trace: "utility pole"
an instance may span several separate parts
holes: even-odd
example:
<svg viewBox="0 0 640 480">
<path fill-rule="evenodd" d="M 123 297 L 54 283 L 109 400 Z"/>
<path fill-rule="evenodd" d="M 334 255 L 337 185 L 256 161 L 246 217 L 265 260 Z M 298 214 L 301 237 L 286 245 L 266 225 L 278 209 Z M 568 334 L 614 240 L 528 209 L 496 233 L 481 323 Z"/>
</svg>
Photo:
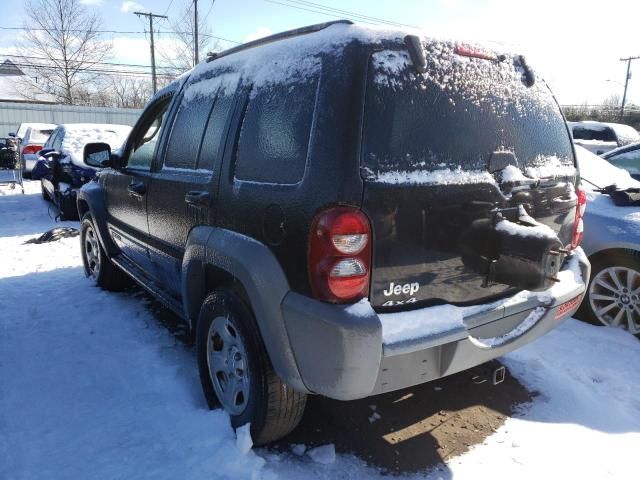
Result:
<svg viewBox="0 0 640 480">
<path fill-rule="evenodd" d="M 154 40 L 153 19 L 156 18 L 168 19 L 168 17 L 164 15 L 160 15 L 151 13 L 139 12 L 132 12 L 140 17 L 140 16 L 144 16 L 148 17 L 149 21 L 150 29 L 150 43 L 151 61 L 152 75 L 153 93 L 155 94 L 157 90 L 156 68 L 155 61 Z"/>
<path fill-rule="evenodd" d="M 194 66 L 199 63 L 199 47 L 198 26 L 198 0 L 194 0 Z"/>
<path fill-rule="evenodd" d="M 621 58 L 620 61 L 626 61 L 627 63 L 626 75 L 623 95 L 621 107 L 621 119 L 624 115 L 624 110 L 625 108 L 628 84 L 631 74 L 630 67 L 631 69 L 631 62 L 634 60 L 640 59 L 640 56 Z"/>
</svg>

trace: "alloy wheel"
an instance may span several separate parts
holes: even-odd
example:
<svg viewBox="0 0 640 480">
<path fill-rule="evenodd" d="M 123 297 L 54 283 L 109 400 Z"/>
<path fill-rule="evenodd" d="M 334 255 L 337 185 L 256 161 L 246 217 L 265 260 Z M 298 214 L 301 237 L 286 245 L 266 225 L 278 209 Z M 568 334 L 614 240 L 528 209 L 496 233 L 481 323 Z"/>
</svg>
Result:
<svg viewBox="0 0 640 480">
<path fill-rule="evenodd" d="M 640 272 L 626 267 L 612 266 L 602 270 L 593 278 L 588 291 L 590 306 L 597 319 L 605 325 L 625 328 L 631 333 L 636 334 L 640 333 Z"/>
</svg>

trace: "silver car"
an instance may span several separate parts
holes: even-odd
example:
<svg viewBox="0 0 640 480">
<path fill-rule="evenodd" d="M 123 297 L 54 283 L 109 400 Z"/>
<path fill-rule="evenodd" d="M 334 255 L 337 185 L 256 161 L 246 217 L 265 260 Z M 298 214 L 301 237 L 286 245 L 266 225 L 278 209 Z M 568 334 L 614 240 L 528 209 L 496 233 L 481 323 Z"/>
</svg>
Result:
<svg viewBox="0 0 640 480">
<path fill-rule="evenodd" d="M 38 160 L 38 153 L 53 131 L 56 127 L 56 124 L 34 123 L 22 123 L 15 135 L 19 140 L 19 147 L 21 164 L 25 173 L 30 173 Z"/>
<path fill-rule="evenodd" d="M 598 188 L 614 184 L 621 188 L 640 187 L 640 183 L 632 178 L 627 171 L 618 168 L 580 146 L 576 145 L 576 150 L 583 186 L 587 191 L 588 202 L 584 219 L 584 234 L 582 246 L 592 265 L 590 284 L 578 315 L 585 319 L 594 323 L 624 328 L 634 334 L 640 334 L 640 206 L 616 206 L 609 195 L 598 192 Z"/>
</svg>

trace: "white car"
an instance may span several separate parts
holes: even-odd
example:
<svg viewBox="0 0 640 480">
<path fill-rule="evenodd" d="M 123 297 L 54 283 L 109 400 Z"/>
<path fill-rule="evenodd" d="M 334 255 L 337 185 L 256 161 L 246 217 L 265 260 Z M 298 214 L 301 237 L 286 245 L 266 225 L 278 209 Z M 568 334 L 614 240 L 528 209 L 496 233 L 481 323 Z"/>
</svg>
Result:
<svg viewBox="0 0 640 480">
<path fill-rule="evenodd" d="M 599 122 L 593 121 L 582 121 L 578 122 L 567 122 L 575 144 L 579 145 L 598 155 L 628 144 L 640 141 L 640 133 L 632 127 L 624 124 Z"/>
<path fill-rule="evenodd" d="M 56 127 L 56 124 L 40 123 L 22 123 L 16 133 L 9 135 L 19 139 L 19 148 L 21 164 L 25 173 L 30 173 L 38 160 L 37 153 L 40 151 L 50 135 Z"/>
<path fill-rule="evenodd" d="M 632 188 L 640 188 L 640 183 L 632 178 L 627 171 L 614 166 L 583 148 L 576 145 L 576 152 L 583 186 L 587 192 L 587 203 L 584 219 L 584 236 L 581 244 L 592 265 L 590 285 L 580 308 L 578 316 L 593 323 L 621 327 L 635 334 L 640 334 L 640 206 L 617 206 L 610 195 L 599 192 L 601 188 L 614 184 L 621 189 Z"/>
</svg>

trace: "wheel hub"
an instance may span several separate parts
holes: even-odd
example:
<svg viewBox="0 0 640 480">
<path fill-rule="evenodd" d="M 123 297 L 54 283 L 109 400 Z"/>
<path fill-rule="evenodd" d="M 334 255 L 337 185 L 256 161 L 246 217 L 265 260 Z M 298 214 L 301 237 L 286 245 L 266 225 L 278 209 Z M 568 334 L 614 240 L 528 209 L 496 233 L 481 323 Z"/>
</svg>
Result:
<svg viewBox="0 0 640 480">
<path fill-rule="evenodd" d="M 242 413 L 246 407 L 249 395 L 249 374 L 246 359 L 246 350 L 241 338 L 231 319 L 218 317 L 213 320 L 209 329 L 207 348 L 207 354 L 209 373 L 216 394 L 223 407 L 231 414 L 238 415 Z"/>
<path fill-rule="evenodd" d="M 635 334 L 640 333 L 640 272 L 626 267 L 614 266 L 601 270 L 593 279 L 589 287 L 589 300 L 592 310 L 599 321 L 605 325 L 624 328 Z"/>
</svg>

